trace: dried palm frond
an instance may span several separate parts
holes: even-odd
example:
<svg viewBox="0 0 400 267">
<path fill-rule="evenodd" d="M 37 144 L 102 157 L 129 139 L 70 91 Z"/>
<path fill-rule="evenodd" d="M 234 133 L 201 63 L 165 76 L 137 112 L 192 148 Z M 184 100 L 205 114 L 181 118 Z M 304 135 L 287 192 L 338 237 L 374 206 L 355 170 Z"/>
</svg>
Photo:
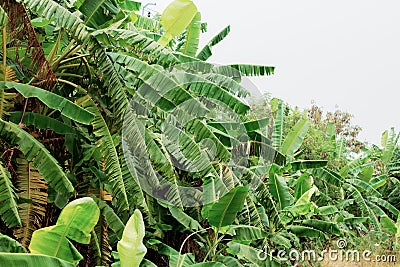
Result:
<svg viewBox="0 0 400 267">
<path fill-rule="evenodd" d="M 19 205 L 19 212 L 23 226 L 14 230 L 14 234 L 23 246 L 27 248 L 29 245 L 31 237 L 34 231 L 42 227 L 42 222 L 46 212 L 47 200 L 47 190 L 48 186 L 46 182 L 38 171 L 38 170 L 34 168 L 30 162 L 23 158 L 17 158 L 17 175 L 18 173 L 17 187 L 19 191 L 19 197 L 30 201 L 32 203 L 24 203 Z"/>
</svg>

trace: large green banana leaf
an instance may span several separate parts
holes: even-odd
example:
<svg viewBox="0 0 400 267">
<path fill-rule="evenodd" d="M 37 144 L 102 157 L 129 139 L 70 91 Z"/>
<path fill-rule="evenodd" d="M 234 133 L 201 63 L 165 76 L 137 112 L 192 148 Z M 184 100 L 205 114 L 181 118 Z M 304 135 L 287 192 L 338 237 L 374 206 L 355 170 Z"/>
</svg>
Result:
<svg viewBox="0 0 400 267">
<path fill-rule="evenodd" d="M 293 198 L 290 193 L 289 189 L 286 182 L 285 178 L 280 175 L 279 172 L 279 167 L 275 165 L 273 165 L 270 170 L 269 174 L 269 178 L 268 182 L 269 190 L 271 194 L 274 198 L 278 205 L 279 210 L 282 210 L 287 207 L 293 203 Z"/>
<path fill-rule="evenodd" d="M 29 112 L 25 112 L 22 123 L 28 126 L 32 125 L 39 129 L 51 129 L 57 133 L 62 135 L 69 134 L 77 134 L 77 131 L 72 127 L 60 121 L 44 115 L 37 113 Z M 14 123 L 18 124 L 22 116 L 22 112 L 16 111 L 14 112 L 10 112 L 9 120 Z"/>
<path fill-rule="evenodd" d="M 283 143 L 282 146 L 281 152 L 285 155 L 289 156 L 289 157 L 293 156 L 295 152 L 299 149 L 304 139 L 309 127 L 310 123 L 308 120 L 304 119 L 300 120 L 299 120 L 293 128 L 291 132 L 288 134 Z"/>
<path fill-rule="evenodd" d="M 239 186 L 231 190 L 227 194 L 220 198 L 217 202 L 213 204 L 208 212 L 208 219 L 211 225 L 215 227 L 220 228 L 232 224 L 236 217 L 237 213 L 243 209 L 244 202 L 248 192 L 248 187 Z"/>
<path fill-rule="evenodd" d="M 57 221 L 56 225 L 40 229 L 34 232 L 29 247 L 32 254 L 42 254 L 59 258 L 72 263 L 77 264 L 83 257 L 74 246 L 71 242 L 70 239 L 83 244 L 90 244 L 91 233 L 98 221 L 100 215 L 100 211 L 97 205 L 92 198 L 85 197 L 73 201 L 66 206 L 62 211 Z"/>
<path fill-rule="evenodd" d="M 13 267 L 29 266 L 30 267 L 45 267 L 49 266 L 56 267 L 72 267 L 76 266 L 73 263 L 59 259 L 59 258 L 44 255 L 40 255 L 21 253 L 0 253 L 0 262 L 2 266 Z"/>
</svg>

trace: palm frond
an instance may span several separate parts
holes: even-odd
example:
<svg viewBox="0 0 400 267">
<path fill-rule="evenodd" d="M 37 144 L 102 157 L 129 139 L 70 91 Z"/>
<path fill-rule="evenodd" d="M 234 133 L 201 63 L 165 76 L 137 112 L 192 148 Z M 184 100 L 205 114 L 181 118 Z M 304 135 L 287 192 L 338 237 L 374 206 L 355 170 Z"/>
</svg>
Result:
<svg viewBox="0 0 400 267">
<path fill-rule="evenodd" d="M 19 193 L 19 197 L 31 201 L 27 203 L 23 203 L 19 205 L 19 212 L 22 222 L 22 226 L 14 230 L 14 234 L 24 247 L 28 248 L 33 232 L 42 227 L 44 218 L 46 213 L 47 203 L 47 190 L 48 188 L 47 183 L 37 169 L 33 168 L 32 163 L 21 157 L 17 159 L 17 173 L 18 175 L 17 186 Z"/>
</svg>

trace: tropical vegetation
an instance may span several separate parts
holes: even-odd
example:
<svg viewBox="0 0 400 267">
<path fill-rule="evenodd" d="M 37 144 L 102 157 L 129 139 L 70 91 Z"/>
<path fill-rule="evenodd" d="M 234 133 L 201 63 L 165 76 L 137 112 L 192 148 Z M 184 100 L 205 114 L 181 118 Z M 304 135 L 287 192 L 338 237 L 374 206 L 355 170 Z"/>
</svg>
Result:
<svg viewBox="0 0 400 267">
<path fill-rule="evenodd" d="M 274 74 L 274 67 L 247 64 L 215 65 L 208 62 L 214 49 L 230 32 L 229 25 L 201 48 L 199 38 L 208 29 L 192 0 L 174 0 L 159 17 L 150 18 L 140 15 L 141 3 L 130 0 L 8 0 L 0 3 L 0 25 L 2 32 L 2 62 L 0 73 L 0 262 L 6 266 L 290 266 L 298 261 L 281 261 L 275 253 L 269 258 L 260 258 L 260 251 L 307 249 L 323 250 L 339 239 L 346 239 L 349 247 L 357 247 L 369 240 L 393 251 L 400 247 L 400 164 L 399 135 L 392 129 L 383 133 L 381 145 L 366 145 L 356 139 L 360 129 L 350 123 L 350 114 L 339 111 L 323 116 L 322 110 L 316 106 L 304 111 L 293 109 L 281 100 L 267 98 L 255 105 L 248 104 L 249 93 L 241 81 L 248 76 L 266 76 Z M 319 264 L 311 261 L 302 264 Z"/>
</svg>

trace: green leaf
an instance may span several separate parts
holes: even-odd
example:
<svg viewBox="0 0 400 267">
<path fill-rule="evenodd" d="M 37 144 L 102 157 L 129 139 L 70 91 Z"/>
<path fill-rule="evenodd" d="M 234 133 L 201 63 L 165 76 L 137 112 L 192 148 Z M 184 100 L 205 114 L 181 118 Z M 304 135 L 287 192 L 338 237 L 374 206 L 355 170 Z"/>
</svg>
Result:
<svg viewBox="0 0 400 267">
<path fill-rule="evenodd" d="M 220 228 L 232 224 L 236 217 L 237 213 L 243 209 L 244 202 L 248 192 L 248 188 L 246 187 L 240 186 L 233 189 L 223 196 L 217 202 L 213 204 L 208 212 L 208 219 L 211 225 L 215 227 Z"/>
<path fill-rule="evenodd" d="M 125 226 L 119 217 L 115 213 L 114 211 L 107 203 L 100 199 L 94 196 L 91 196 L 97 204 L 99 208 L 101 213 L 105 218 L 108 225 L 113 231 L 117 236 L 120 240 L 122 237 L 123 231 L 125 227 Z"/>
<path fill-rule="evenodd" d="M 380 218 L 380 224 L 382 228 L 388 231 L 388 232 L 393 234 L 396 235 L 398 230 L 395 223 L 387 216 L 385 215 Z"/>
<path fill-rule="evenodd" d="M 70 202 L 62 211 L 57 221 L 56 225 L 40 229 L 33 233 L 29 249 L 34 254 L 42 254 L 56 257 L 76 264 L 83 258 L 70 241 L 69 239 L 85 244 L 90 244 L 91 233 L 96 225 L 100 215 L 100 211 L 93 199 L 88 197 L 84 197 Z"/>
<path fill-rule="evenodd" d="M 139 210 L 135 210 L 134 214 L 131 216 L 126 225 L 123 234 L 122 239 L 118 242 L 117 247 L 121 263 L 121 267 L 138 267 L 146 254 L 147 250 L 143 243 L 143 239 L 145 235 L 145 226 L 143 220 L 142 214 Z"/>
<path fill-rule="evenodd" d="M 0 119 L 0 135 L 5 142 L 7 142 L 11 145 L 17 145 L 28 161 L 32 161 L 33 165 L 41 173 L 43 177 L 49 184 L 53 188 L 59 193 L 64 195 L 68 195 L 74 193 L 74 188 L 66 175 L 58 164 L 58 163 L 50 153 L 43 145 L 31 135 L 11 122 L 6 122 Z"/>
<path fill-rule="evenodd" d="M 321 231 L 317 229 L 315 229 L 311 227 L 302 226 L 298 225 L 290 225 L 292 226 L 287 226 L 289 231 L 293 232 L 296 235 L 300 237 L 319 238 L 327 240 L 327 236 Z"/>
<path fill-rule="evenodd" d="M 334 171 L 326 168 L 322 168 L 320 169 L 316 169 L 312 170 L 312 173 L 315 179 L 320 178 L 324 180 L 330 184 L 334 185 L 338 187 L 342 186 L 342 185 L 344 182 L 344 180 L 342 176 Z"/>
<path fill-rule="evenodd" d="M 111 186 L 116 208 L 118 212 L 129 209 L 128 198 L 124 182 L 123 180 L 121 167 L 118 154 L 115 146 L 108 126 L 106 122 L 98 108 L 93 101 L 88 95 L 77 100 L 78 104 L 85 108 L 86 111 L 94 115 L 93 126 L 93 131 L 94 135 L 98 138 L 98 146 L 102 155 L 104 160 L 107 177 L 107 183 Z"/>
<path fill-rule="evenodd" d="M 281 100 L 277 100 L 279 101 L 277 107 L 277 113 L 274 122 L 272 137 L 272 141 L 273 147 L 277 150 L 281 151 L 281 148 L 283 140 L 284 122 L 284 108 L 283 103 Z"/>
<path fill-rule="evenodd" d="M 29 112 L 25 112 L 22 123 L 28 126 L 32 125 L 39 129 L 51 129 L 57 133 L 62 135 L 69 134 L 77 134 L 77 131 L 72 127 L 60 121 L 47 116 L 36 113 Z M 22 112 L 17 111 L 15 112 L 10 112 L 9 120 L 14 123 L 18 124 L 22 116 Z"/>
<path fill-rule="evenodd" d="M 118 0 L 118 3 L 122 10 L 129 11 L 139 11 L 141 7 L 141 4 L 142 3 L 131 0 Z"/>
<path fill-rule="evenodd" d="M 328 206 L 318 207 L 317 211 L 319 215 L 325 216 L 328 215 L 334 214 L 340 211 L 338 209 L 336 206 L 330 205 L 332 206 Z"/>
<path fill-rule="evenodd" d="M 304 139 L 309 127 L 310 123 L 308 120 L 304 119 L 298 121 L 291 131 L 287 136 L 284 141 L 282 145 L 282 149 L 281 150 L 282 154 L 289 156 L 293 156 L 295 152 L 299 149 Z"/>
<path fill-rule="evenodd" d="M 289 210 L 298 216 L 299 215 L 303 215 L 307 214 L 311 211 L 313 211 L 313 207 L 310 202 L 311 201 L 311 197 L 315 194 L 314 193 L 318 191 L 318 187 L 314 186 L 311 188 L 302 195 L 293 206 L 289 207 Z"/>
<path fill-rule="evenodd" d="M 73 37 L 84 42 L 88 40 L 90 35 L 83 22 L 77 14 L 73 14 L 56 2 L 51 0 L 45 0 L 41 1 L 33 0 L 24 0 L 20 2 L 22 2 L 25 4 L 26 8 L 42 17 L 53 21 L 56 25 L 60 27 L 67 28 Z"/>
<path fill-rule="evenodd" d="M 0 27 L 2 27 L 7 24 L 8 18 L 7 14 L 1 6 L 0 7 Z"/>
<path fill-rule="evenodd" d="M 30 98 L 35 97 L 39 99 L 50 108 L 60 111 L 62 115 L 63 115 L 77 122 L 88 125 L 93 121 L 94 115 L 90 113 L 63 97 L 55 94 L 51 92 L 26 84 L 17 83 L 13 82 L 0 82 L 0 88 L 14 88 L 26 98 Z"/>
<path fill-rule="evenodd" d="M 233 241 L 228 243 L 229 249 L 240 258 L 244 258 L 248 261 L 256 265 L 257 266 L 263 267 L 276 266 L 282 266 L 274 261 L 270 261 L 269 255 L 267 255 L 262 252 L 262 248 L 258 249 L 256 249 L 250 246 L 242 244 Z M 262 259 L 265 257 L 267 259 Z"/>
<path fill-rule="evenodd" d="M 34 27 L 43 27 L 49 24 L 50 22 L 50 20 L 44 18 L 38 17 L 39 18 L 32 19 L 31 22 Z"/>
<path fill-rule="evenodd" d="M 89 26 L 93 28 L 98 29 L 104 24 L 109 21 L 113 19 L 120 10 L 116 1 L 110 0 L 84 0 L 82 4 L 80 5 L 79 10 L 85 17 L 85 23 Z"/>
<path fill-rule="evenodd" d="M 336 223 L 324 221 L 322 220 L 310 219 L 312 220 L 304 220 L 300 223 L 302 223 L 302 225 L 314 228 L 327 233 L 339 236 L 341 236 L 341 232 L 340 229 Z"/>
<path fill-rule="evenodd" d="M 167 7 L 162 13 L 160 21 L 165 31 L 164 35 L 158 41 L 160 45 L 165 46 L 175 37 L 184 31 L 193 20 L 197 13 L 197 8 L 195 4 L 190 0 L 175 0 L 167 6 Z"/>
<path fill-rule="evenodd" d="M 285 178 L 278 174 L 276 170 L 278 167 L 275 165 L 273 165 L 270 170 L 268 183 L 269 189 L 271 194 L 277 202 L 279 211 L 280 210 L 282 210 L 293 203 L 293 198 L 290 193 Z"/>
<path fill-rule="evenodd" d="M 290 163 L 292 167 L 292 170 L 295 171 L 301 170 L 314 169 L 325 167 L 328 163 L 328 161 L 324 160 L 303 160 L 299 161 L 295 161 Z"/>
<path fill-rule="evenodd" d="M 171 207 L 168 207 L 171 214 L 177 221 L 187 228 L 191 230 L 197 231 L 201 229 L 203 229 L 202 228 L 198 221 L 197 221 L 185 213 L 185 212 L 178 208 L 170 206 Z"/>
<path fill-rule="evenodd" d="M 75 267 L 75 264 L 67 261 L 62 260 L 58 258 L 42 255 L 15 253 L 0 253 L 0 261 L 3 266 L 14 267 L 26 266 L 33 267 L 42 267 L 46 266 L 63 267 Z"/>
<path fill-rule="evenodd" d="M 16 193 L 15 194 L 15 189 L 11 181 L 11 174 L 5 169 L 0 160 L 0 204 L 1 202 L 0 209 L 0 216 L 5 223 L 8 227 L 12 228 L 18 225 L 21 225 L 21 220 L 18 212 L 18 208 L 17 201 L 18 197 Z"/>
<path fill-rule="evenodd" d="M 370 219 L 367 217 L 348 217 L 350 218 L 345 218 L 343 221 L 344 223 L 354 225 L 367 222 Z"/>
<path fill-rule="evenodd" d="M 269 236 L 269 234 L 258 227 L 246 225 L 232 225 L 234 226 L 230 226 L 226 233 L 227 234 L 233 236 L 233 240 L 246 241 L 251 241 L 260 239 L 264 239 Z"/>
<path fill-rule="evenodd" d="M 26 249 L 18 242 L 15 240 L 11 238 L 6 235 L 0 234 L 0 252 L 20 253 L 27 253 Z"/>
<path fill-rule="evenodd" d="M 198 12 L 197 13 L 194 17 L 189 25 L 186 30 L 186 39 L 185 43 L 180 50 L 180 52 L 186 55 L 191 56 L 195 56 L 197 52 L 199 44 L 199 41 L 201 29 L 201 14 L 202 13 Z"/>
<path fill-rule="evenodd" d="M 240 72 L 241 75 L 246 76 L 266 76 L 273 75 L 275 70 L 275 67 L 267 66 L 256 65 L 244 64 L 234 64 L 230 65 L 227 65 L 230 67 L 236 69 Z"/>
<path fill-rule="evenodd" d="M 230 26 L 228 26 L 225 28 L 209 41 L 209 43 L 200 51 L 196 57 L 200 60 L 205 61 L 212 56 L 212 48 L 220 42 L 229 34 L 230 30 Z"/>
<path fill-rule="evenodd" d="M 294 196 L 296 201 L 305 193 L 312 188 L 313 184 L 313 179 L 308 173 L 304 173 L 297 179 Z"/>
</svg>

